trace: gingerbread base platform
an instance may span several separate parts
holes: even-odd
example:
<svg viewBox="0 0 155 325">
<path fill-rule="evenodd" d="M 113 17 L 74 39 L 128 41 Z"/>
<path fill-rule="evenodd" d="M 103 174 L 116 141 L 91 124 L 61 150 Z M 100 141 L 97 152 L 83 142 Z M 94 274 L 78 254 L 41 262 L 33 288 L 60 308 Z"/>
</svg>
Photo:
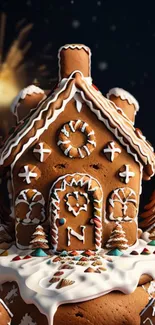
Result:
<svg viewBox="0 0 155 325">
<path fill-rule="evenodd" d="M 143 286 L 137 288 L 138 285 L 144 285 L 150 280 L 155 278 L 155 246 L 151 246 L 146 241 L 139 239 L 135 245 L 120 253 L 115 251 L 117 256 L 109 255 L 108 251 L 102 249 L 98 253 L 93 251 L 74 251 L 68 252 L 64 251 L 55 255 L 50 250 L 46 251 L 39 250 L 20 250 L 13 246 L 0 257 L 0 270 L 1 296 L 13 315 L 13 325 L 44 325 L 79 324 L 79 319 L 82 324 L 93 324 L 107 324 L 108 319 L 112 325 L 123 324 L 132 324 L 136 325 L 140 324 L 140 318 L 139 314 L 148 302 L 148 296 Z M 21 290 L 19 296 L 18 286 Z M 24 316 L 26 320 L 22 321 Z"/>
</svg>

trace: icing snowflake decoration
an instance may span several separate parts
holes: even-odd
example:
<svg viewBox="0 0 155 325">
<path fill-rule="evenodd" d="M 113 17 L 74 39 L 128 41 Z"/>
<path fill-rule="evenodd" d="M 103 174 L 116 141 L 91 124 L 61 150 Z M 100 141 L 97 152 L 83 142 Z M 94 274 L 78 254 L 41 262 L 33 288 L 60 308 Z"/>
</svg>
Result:
<svg viewBox="0 0 155 325">
<path fill-rule="evenodd" d="M 86 193 L 75 191 L 71 193 L 67 193 L 65 197 L 65 202 L 69 212 L 73 212 L 71 213 L 76 217 L 78 216 L 81 211 L 87 211 L 87 206 L 89 202 L 88 194 Z M 82 204 L 82 206 L 79 202 L 79 199 L 80 197 L 85 199 L 85 203 Z M 73 206 L 69 200 L 70 198 L 74 198 L 75 203 Z"/>
<path fill-rule="evenodd" d="M 136 194 L 131 188 L 127 187 L 125 188 L 118 188 L 112 192 L 111 197 L 110 195 L 108 209 L 109 219 L 112 221 L 120 221 L 118 222 L 126 221 L 130 221 L 134 219 L 137 215 L 137 205 Z"/>
<path fill-rule="evenodd" d="M 129 165 L 124 165 L 123 168 L 124 166 L 124 171 L 120 171 L 119 174 L 120 178 L 124 180 L 122 181 L 126 184 L 128 184 L 130 180 L 130 178 L 134 177 L 135 175 L 135 173 L 131 171 L 130 172 L 130 168 Z"/>
<path fill-rule="evenodd" d="M 105 148 L 103 150 L 103 154 L 104 152 L 108 160 L 110 160 L 112 163 L 114 159 L 117 154 L 121 153 L 121 149 L 117 147 L 116 148 L 116 143 L 114 141 L 110 141 L 112 142 L 109 142 Z"/>
</svg>

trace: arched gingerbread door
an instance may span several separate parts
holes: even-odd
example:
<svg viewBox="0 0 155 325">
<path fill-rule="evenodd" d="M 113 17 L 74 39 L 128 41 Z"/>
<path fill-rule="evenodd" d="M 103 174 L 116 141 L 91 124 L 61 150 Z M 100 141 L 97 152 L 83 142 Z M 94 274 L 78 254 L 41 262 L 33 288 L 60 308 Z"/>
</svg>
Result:
<svg viewBox="0 0 155 325">
<path fill-rule="evenodd" d="M 101 186 L 96 179 L 87 174 L 74 173 L 76 174 L 68 174 L 58 178 L 51 188 L 49 199 L 49 214 L 51 222 L 51 242 L 54 250 L 82 250 L 89 249 L 94 250 L 101 247 L 102 233 L 102 209 L 103 195 Z"/>
</svg>

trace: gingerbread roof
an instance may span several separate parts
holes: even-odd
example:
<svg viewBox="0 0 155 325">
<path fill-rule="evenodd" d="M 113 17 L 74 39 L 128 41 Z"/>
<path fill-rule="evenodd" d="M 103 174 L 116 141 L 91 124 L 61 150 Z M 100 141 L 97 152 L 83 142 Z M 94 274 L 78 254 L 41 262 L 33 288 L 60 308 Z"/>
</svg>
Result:
<svg viewBox="0 0 155 325">
<path fill-rule="evenodd" d="M 139 129 L 135 129 L 132 123 L 127 116 L 125 116 L 113 102 L 106 98 L 92 85 L 90 81 L 85 78 L 81 72 L 77 70 L 72 73 L 69 78 L 62 79 L 57 88 L 42 102 L 38 106 L 38 107 L 34 113 L 29 115 L 23 124 L 20 124 L 5 142 L 1 150 L 0 161 L 0 165 L 8 166 L 8 165 L 16 162 L 25 151 L 27 149 L 34 144 L 34 143 L 49 126 L 65 109 L 67 103 L 74 98 L 77 110 L 80 112 L 84 101 L 90 109 L 97 117 L 114 135 L 126 149 L 128 153 L 132 155 L 137 162 L 141 162 L 144 167 L 145 178 L 148 179 L 154 175 L 155 171 L 155 155 L 153 149 L 142 134 Z"/>
</svg>

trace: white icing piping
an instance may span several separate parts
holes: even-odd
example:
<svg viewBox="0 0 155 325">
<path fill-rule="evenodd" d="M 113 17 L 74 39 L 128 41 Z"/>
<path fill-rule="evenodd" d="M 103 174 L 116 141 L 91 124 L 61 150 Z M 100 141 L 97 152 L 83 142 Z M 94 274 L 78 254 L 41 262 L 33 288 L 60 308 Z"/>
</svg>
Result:
<svg viewBox="0 0 155 325">
<path fill-rule="evenodd" d="M 2 304 L 2 305 L 8 313 L 11 318 L 13 317 L 13 315 L 11 311 L 10 311 L 8 307 L 2 299 L 0 299 L 0 304 Z"/>
<path fill-rule="evenodd" d="M 11 262 L 13 257 L 20 254 L 20 251 L 14 247 L 9 250 L 9 255 L 5 257 L 0 257 L 0 271 L 1 275 L 0 280 L 1 283 L 12 280 L 17 282 L 20 289 L 20 293 L 23 300 L 28 304 L 33 304 L 38 308 L 40 312 L 46 315 L 48 319 L 49 325 L 53 325 L 54 315 L 59 305 L 66 303 L 74 303 L 82 301 L 87 301 L 99 297 L 115 290 L 118 290 L 126 294 L 133 292 L 136 288 L 140 277 L 143 274 L 147 274 L 155 278 L 155 256 L 153 253 L 155 247 L 147 246 L 147 242 L 140 240 L 133 246 L 135 247 L 128 248 L 122 257 L 112 257 L 112 263 L 110 263 L 102 256 L 105 256 L 105 250 L 100 250 L 100 261 L 105 265 L 107 270 L 101 273 L 85 273 L 82 266 L 73 264 L 72 269 L 64 270 L 64 279 L 75 282 L 68 287 L 62 287 L 60 291 L 57 289 L 55 284 L 49 285 L 49 281 L 54 273 L 58 271 L 60 266 L 62 266 L 61 262 L 55 263 L 52 260 L 57 256 L 41 258 L 34 257 L 28 260 L 21 260 L 17 262 Z M 144 248 L 148 248 L 151 252 L 149 256 L 140 255 L 140 253 Z M 139 253 L 139 255 L 135 256 L 130 255 L 130 252 L 135 248 Z M 90 268 L 93 261 L 88 261 Z M 25 251 L 26 255 L 30 254 L 30 251 Z"/>
<path fill-rule="evenodd" d="M 140 145 L 135 143 L 133 139 L 133 138 L 130 137 L 131 125 L 129 128 L 126 124 L 122 123 L 122 119 L 120 115 L 118 114 L 117 118 L 120 129 L 119 130 L 122 133 L 124 133 L 123 136 L 128 139 L 129 142 L 133 148 L 137 151 L 137 145 L 139 150 L 139 152 L 138 153 L 142 160 L 146 165 L 147 163 L 147 159 L 152 168 L 152 173 L 150 177 L 153 176 L 155 169 L 155 160 L 154 153 L 152 157 L 153 161 L 152 163 L 150 156 L 149 157 L 148 153 L 144 153 L 144 151 Z M 108 120 L 102 116 L 100 111 L 95 109 L 91 101 L 86 99 L 84 92 L 81 91 L 81 95 L 83 99 L 90 108 L 97 116 L 99 120 L 103 122 L 106 126 L 127 149 L 127 152 L 134 156 L 136 161 L 138 160 L 137 154 L 132 152 L 129 145 L 124 141 L 123 137 L 119 136 L 118 134 L 118 125 L 115 127 L 111 127 Z M 111 124 L 116 124 L 114 118 L 114 116 L 110 115 L 108 109 L 109 111 L 108 103 L 102 95 L 102 103 L 101 100 L 97 101 L 97 98 L 93 98 L 97 105 L 98 103 L 100 107 L 106 117 L 113 123 Z M 146 145 L 146 147 L 148 146 L 146 142 L 141 140 L 142 139 L 138 139 L 138 141 L 142 142 L 143 146 Z M 137 141 L 137 136 L 133 133 L 132 135 Z M 146 157 L 145 163 L 144 158 L 143 160 L 142 157 Z M 127 121 L 126 119 L 127 124 L 131 124 Z M 125 127 L 127 128 L 126 133 L 125 131 Z M 112 106 L 113 110 L 115 109 Z M 92 91 L 92 86 L 91 89 Z M 89 90 L 90 92 L 90 87 Z"/>
<path fill-rule="evenodd" d="M 108 100 L 110 96 L 113 95 L 117 97 L 119 97 L 123 100 L 127 100 L 130 105 L 132 105 L 132 103 L 135 107 L 135 115 L 139 109 L 139 104 L 137 100 L 136 101 L 135 97 L 125 90 L 121 88 L 116 87 L 111 89 L 110 89 L 106 96 L 107 96 Z"/>
<path fill-rule="evenodd" d="M 115 218 L 114 216 L 114 212 L 111 212 L 110 216 L 109 214 L 109 219 L 112 220 L 116 221 L 117 219 L 120 221 L 126 221 L 133 220 L 137 217 L 137 213 L 136 216 L 133 218 L 132 218 L 126 215 L 127 210 L 128 206 L 127 205 L 128 203 L 132 203 L 136 208 L 136 212 L 137 210 L 137 206 L 138 206 L 136 198 L 136 194 L 133 189 L 129 188 L 118 188 L 114 190 L 112 194 L 115 197 L 113 198 L 109 197 L 109 203 L 113 209 L 116 201 L 122 205 L 123 216 L 118 218 Z M 126 198 L 125 190 L 127 189 L 131 191 L 129 193 Z M 120 196 L 123 195 L 123 198 Z M 133 198 L 130 197 L 134 196 L 133 197 Z"/>
<path fill-rule="evenodd" d="M 73 230 L 71 227 L 67 227 L 67 233 L 68 241 L 67 245 L 70 246 L 71 244 L 71 235 L 75 237 L 79 240 L 82 241 L 83 245 L 85 242 L 85 228 L 87 227 L 82 225 L 80 226 L 82 235 Z"/>
<path fill-rule="evenodd" d="M 57 250 L 58 240 L 58 234 L 57 219 L 59 219 L 60 208 L 59 207 L 60 200 L 59 196 L 59 192 L 65 191 L 67 186 L 71 187 L 74 186 L 78 186 L 82 187 L 87 184 L 88 188 L 88 193 L 95 193 L 98 188 L 100 189 L 100 196 L 101 196 L 100 200 L 92 198 L 95 203 L 93 205 L 94 210 L 93 215 L 93 221 L 95 228 L 95 245 L 98 250 L 101 246 L 101 242 L 102 232 L 101 234 L 102 226 L 102 211 L 103 193 L 102 188 L 98 181 L 90 175 L 78 173 L 74 173 L 76 174 L 69 174 L 59 177 L 52 185 L 49 195 L 49 214 L 51 222 L 51 233 L 53 249 L 55 251 Z M 98 185 L 96 187 L 92 187 L 92 182 L 96 182 L 94 183 Z M 61 181 L 61 183 L 59 187 L 57 189 L 56 185 Z M 68 180 L 66 181 L 67 178 L 69 178 L 69 182 Z"/>
<path fill-rule="evenodd" d="M 64 100 L 62 106 L 59 110 L 55 111 L 51 119 L 47 120 L 44 127 L 38 130 L 33 138 L 29 139 L 27 143 L 23 147 L 20 153 L 15 157 L 20 157 L 27 147 L 31 145 L 35 138 L 39 137 L 57 117 L 64 109 L 66 104 L 70 101 L 70 99 L 74 97 L 76 91 L 80 93 L 82 98 L 87 104 L 93 112 L 97 115 L 98 119 L 102 121 L 107 127 L 120 141 L 126 148 L 129 148 L 128 152 L 130 152 L 136 158 L 137 154 L 131 152 L 129 145 L 125 143 L 123 139 L 118 135 L 118 131 L 117 129 L 119 124 L 119 132 L 121 132 L 125 138 L 127 138 L 132 147 L 138 152 L 141 158 L 145 164 L 149 163 L 152 167 L 152 177 L 154 169 L 154 156 L 152 152 L 151 158 L 148 152 L 148 146 L 146 142 L 141 139 L 137 138 L 137 137 L 131 127 L 131 125 L 126 119 L 122 126 L 122 117 L 116 112 L 114 107 L 110 104 L 109 100 L 108 100 L 101 95 L 92 87 L 86 84 L 85 85 L 88 89 L 89 93 L 92 95 L 92 99 L 97 106 L 99 106 L 103 113 L 111 122 L 117 126 L 111 127 L 107 119 L 102 117 L 99 110 L 94 108 L 92 102 L 86 99 L 83 91 L 79 91 L 73 83 L 72 89 L 68 98 Z M 51 103 L 56 101 L 61 92 L 63 92 L 66 88 L 68 83 L 76 72 L 82 74 L 78 71 L 73 72 L 63 88 L 58 91 L 55 96 L 51 100 L 47 99 L 47 106 L 42 110 L 42 104 L 30 119 L 27 125 L 25 125 L 16 137 L 7 142 L 6 143 L 5 148 L 2 152 L 0 163 L 3 164 L 3 162 L 10 154 L 13 147 L 21 140 L 20 135 L 21 134 L 22 139 L 26 133 L 33 127 L 35 121 L 41 119 L 42 113 L 47 110 Z M 109 107 L 113 112 L 113 118 L 109 113 Z M 139 143 L 140 141 L 143 145 L 143 150 Z M 117 113 L 117 124 L 116 120 L 115 113 Z M 33 117 L 32 124 L 31 126 L 30 124 Z M 130 133 L 132 130 L 132 139 Z M 133 140 L 138 141 L 136 144 Z M 40 113 L 37 118 L 38 111 Z M 10 142 L 14 142 L 11 146 Z M 130 127 L 128 128 L 127 123 Z M 126 127 L 126 132 L 124 131 Z M 146 158 L 144 162 L 144 157 Z"/>
<path fill-rule="evenodd" d="M 61 81 L 61 78 L 63 80 L 61 77 L 61 52 L 63 49 L 67 50 L 69 48 L 74 50 L 75 49 L 84 49 L 88 54 L 89 52 L 89 76 L 91 76 L 91 49 L 90 51 L 89 47 L 86 46 L 81 44 L 67 44 L 61 47 L 60 48 L 58 52 L 58 65 L 59 77 L 59 81 Z"/>
<path fill-rule="evenodd" d="M 15 98 L 11 105 L 11 111 L 16 117 L 17 118 L 18 118 L 17 114 L 17 110 L 18 104 L 21 99 L 26 99 L 24 98 L 28 95 L 32 95 L 33 93 L 38 94 L 42 94 L 45 92 L 42 89 L 34 85 L 31 85 L 21 90 L 17 96 Z"/>
<path fill-rule="evenodd" d="M 44 144 L 45 143 L 42 142 L 38 143 L 39 148 L 36 148 L 36 146 L 33 150 L 34 153 L 37 153 L 41 156 L 39 158 L 40 162 L 44 162 L 44 153 L 47 154 L 45 153 L 50 154 L 51 153 L 51 149 L 47 148 L 44 148 Z"/>
</svg>

